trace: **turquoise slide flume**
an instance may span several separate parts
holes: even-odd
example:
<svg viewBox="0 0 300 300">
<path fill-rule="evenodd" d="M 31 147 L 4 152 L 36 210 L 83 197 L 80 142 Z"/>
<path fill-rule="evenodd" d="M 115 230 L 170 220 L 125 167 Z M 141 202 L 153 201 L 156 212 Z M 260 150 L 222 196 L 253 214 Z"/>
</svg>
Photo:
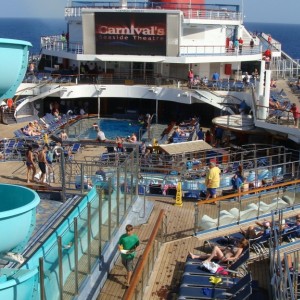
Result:
<svg viewBox="0 0 300 300">
<path fill-rule="evenodd" d="M 26 41 L 10 39 L 4 39 L 0 38 L 0 71 L 1 69 L 0 78 L 0 105 L 4 98 L 5 99 L 14 97 L 17 89 L 23 80 L 27 70 L 29 53 L 29 47 L 32 47 L 32 44 Z"/>
</svg>

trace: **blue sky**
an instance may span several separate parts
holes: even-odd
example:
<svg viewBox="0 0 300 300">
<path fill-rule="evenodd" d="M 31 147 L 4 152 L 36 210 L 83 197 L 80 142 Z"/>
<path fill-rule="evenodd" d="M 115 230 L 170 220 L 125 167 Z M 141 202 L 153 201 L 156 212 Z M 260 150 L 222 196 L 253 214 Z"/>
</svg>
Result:
<svg viewBox="0 0 300 300">
<path fill-rule="evenodd" d="M 279 23 L 296 23 L 300 24 L 300 19 L 299 15 L 300 9 L 300 0 L 288 0 L 284 1 L 280 0 L 207 0 L 207 2 L 212 3 L 244 3 L 244 8 L 245 22 L 256 22 Z M 0 13 L 0 17 L 15 17 L 58 18 L 64 18 L 64 8 L 67 4 L 68 0 L 11 0 L 7 1 L 2 1 Z"/>
</svg>

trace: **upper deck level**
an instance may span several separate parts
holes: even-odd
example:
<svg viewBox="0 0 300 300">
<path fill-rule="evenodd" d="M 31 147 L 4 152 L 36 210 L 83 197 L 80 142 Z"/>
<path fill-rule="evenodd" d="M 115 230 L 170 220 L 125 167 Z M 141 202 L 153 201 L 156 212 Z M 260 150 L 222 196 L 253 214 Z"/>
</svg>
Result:
<svg viewBox="0 0 300 300">
<path fill-rule="evenodd" d="M 65 8 L 65 16 L 66 20 L 76 20 L 81 19 L 82 13 L 86 12 L 105 11 L 119 11 L 124 12 L 129 10 L 142 12 L 154 10 L 155 12 L 164 11 L 178 11 L 182 12 L 183 22 L 189 22 L 192 20 L 197 21 L 197 23 L 206 24 L 235 24 L 242 23 L 243 19 L 242 13 L 240 10 L 239 5 L 213 4 L 195 3 L 192 1 L 187 2 L 187 1 L 182 0 L 180 1 L 171 1 L 169 2 L 165 1 L 157 2 L 143 1 L 139 2 L 121 1 L 100 2 L 100 1 L 91 2 L 73 1 L 71 5 Z"/>
</svg>

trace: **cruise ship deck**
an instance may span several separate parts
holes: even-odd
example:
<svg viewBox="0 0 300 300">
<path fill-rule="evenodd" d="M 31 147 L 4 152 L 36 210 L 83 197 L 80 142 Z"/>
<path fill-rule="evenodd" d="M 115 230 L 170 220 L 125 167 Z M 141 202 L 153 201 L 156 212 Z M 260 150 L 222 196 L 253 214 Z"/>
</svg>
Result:
<svg viewBox="0 0 300 300">
<path fill-rule="evenodd" d="M 202 234 L 198 236 L 194 236 L 195 230 L 194 218 L 195 212 L 195 201 L 184 201 L 183 206 L 179 207 L 174 205 L 176 200 L 171 197 L 151 196 L 147 196 L 147 200 L 154 203 L 154 207 L 150 218 L 147 223 L 136 227 L 137 233 L 141 240 L 141 242 L 135 264 L 143 253 L 150 238 L 161 210 L 163 209 L 165 214 L 164 225 L 164 241 L 161 245 L 157 259 L 147 287 L 144 294 L 144 299 L 172 299 L 176 298 L 184 266 L 188 252 L 203 253 L 210 249 L 205 248 L 205 241 L 217 236 L 224 236 L 238 231 L 240 227 L 246 228 L 249 225 L 253 224 L 254 220 L 236 226 Z M 37 209 L 37 224 L 35 232 L 39 232 L 42 228 L 46 228 L 48 219 L 64 206 L 59 200 L 58 193 L 50 190 L 43 192 L 41 186 L 34 184 L 26 185 L 26 167 L 23 162 L 7 161 L 1 163 L 4 167 L 0 168 L 1 181 L 7 183 L 24 185 L 41 192 L 41 202 Z M 128 291 L 125 286 L 125 273 L 120 261 L 120 256 L 109 275 L 97 299 L 121 299 L 124 295 Z M 252 274 L 253 280 L 259 283 L 259 289 L 257 289 L 263 300 L 269 294 L 270 282 L 268 261 L 257 259 L 253 252 L 249 264 L 249 269 Z M 208 204 L 204 204 L 200 206 L 203 214 L 214 216 L 218 214 L 219 207 Z M 8 138 L 12 137 L 12 132 L 23 124 L 16 124 L 14 125 L 1 125 L 1 132 Z M 91 147 L 86 147 L 82 152 L 77 154 L 76 159 L 80 160 L 86 155 L 90 156 L 99 154 L 99 150 Z M 298 209 L 297 208 L 285 213 L 285 218 L 294 216 L 298 213 Z M 222 205 L 222 209 L 228 209 L 232 206 L 229 202 Z M 284 86 L 285 82 L 279 82 L 278 87 Z M 58 183 L 51 186 L 59 188 Z M 70 295 L 65 294 L 66 300 Z M 292 245 L 291 249 L 298 246 Z M 10 170 L 8 175 L 6 169 Z M 54 195 L 49 199 L 50 194 Z M 294 201 L 299 202 L 300 198 Z"/>
</svg>

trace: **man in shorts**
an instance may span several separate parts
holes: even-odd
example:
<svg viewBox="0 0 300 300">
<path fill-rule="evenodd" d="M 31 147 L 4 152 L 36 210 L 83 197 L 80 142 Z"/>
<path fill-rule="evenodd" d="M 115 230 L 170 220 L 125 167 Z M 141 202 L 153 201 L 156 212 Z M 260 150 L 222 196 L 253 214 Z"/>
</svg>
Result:
<svg viewBox="0 0 300 300">
<path fill-rule="evenodd" d="M 216 198 L 216 191 L 217 189 L 220 185 L 220 173 L 221 173 L 220 169 L 216 166 L 214 162 L 210 162 L 209 165 L 209 171 L 207 175 L 205 183 L 206 183 L 207 190 L 207 194 L 206 199 L 207 201 L 210 197 L 212 198 Z M 214 201 L 213 204 L 216 204 Z"/>
<path fill-rule="evenodd" d="M 134 232 L 133 226 L 129 223 L 126 227 L 126 233 L 121 236 L 119 240 L 118 247 L 121 253 L 122 263 L 124 267 L 125 267 L 127 272 L 126 280 L 126 284 L 127 288 L 129 286 L 133 271 L 134 267 L 133 264 L 133 260 L 136 255 L 136 249 L 139 245 L 139 239 L 137 235 Z"/>
<path fill-rule="evenodd" d="M 46 175 L 46 168 L 48 164 L 46 158 L 46 152 L 48 151 L 48 147 L 49 146 L 45 145 L 44 146 L 40 152 L 38 154 L 38 165 L 40 169 L 41 172 L 40 183 L 44 184 L 45 179 Z"/>
</svg>

